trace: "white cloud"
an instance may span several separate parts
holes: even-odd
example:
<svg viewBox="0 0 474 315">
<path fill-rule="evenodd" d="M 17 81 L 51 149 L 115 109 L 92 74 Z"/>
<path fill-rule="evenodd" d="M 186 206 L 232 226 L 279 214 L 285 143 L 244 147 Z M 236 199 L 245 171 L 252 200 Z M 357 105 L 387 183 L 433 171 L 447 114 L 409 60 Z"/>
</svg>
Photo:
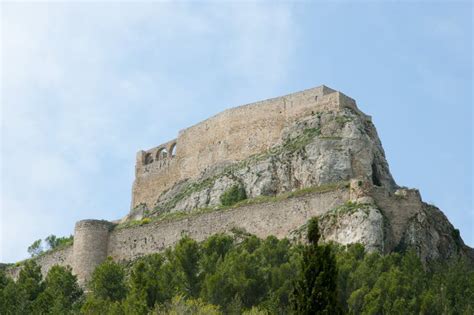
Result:
<svg viewBox="0 0 474 315">
<path fill-rule="evenodd" d="M 144 146 L 155 145 L 177 135 L 178 129 L 185 127 L 195 119 L 214 113 L 216 108 L 206 107 L 206 102 L 214 101 L 213 95 L 203 93 L 203 88 L 211 92 L 220 81 L 235 82 L 237 93 L 239 84 L 250 89 L 254 82 L 259 82 L 259 89 L 271 93 L 281 82 L 288 68 L 291 54 L 292 18 L 284 6 L 266 6 L 255 4 L 238 4 L 199 6 L 191 4 L 151 3 L 145 4 L 87 3 L 13 4 L 2 4 L 2 52 L 1 86 L 2 100 L 1 231 L 0 261 L 14 261 L 25 257 L 27 247 L 36 239 L 52 233 L 62 235 L 72 233 L 74 221 L 88 217 L 113 219 L 125 214 L 128 204 L 135 151 Z M 230 102 L 213 106 L 227 107 Z"/>
</svg>

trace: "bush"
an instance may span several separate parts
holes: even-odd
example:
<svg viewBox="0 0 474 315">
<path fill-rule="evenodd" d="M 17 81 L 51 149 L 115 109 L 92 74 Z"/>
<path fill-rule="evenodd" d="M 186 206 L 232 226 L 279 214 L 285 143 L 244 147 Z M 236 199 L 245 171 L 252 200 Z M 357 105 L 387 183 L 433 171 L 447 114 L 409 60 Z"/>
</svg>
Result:
<svg viewBox="0 0 474 315">
<path fill-rule="evenodd" d="M 220 197 L 221 204 L 224 206 L 229 206 L 233 205 L 242 200 L 248 199 L 244 188 L 242 185 L 236 184 L 224 192 Z"/>
<path fill-rule="evenodd" d="M 42 241 L 40 238 L 32 243 L 33 244 L 29 246 L 27 250 L 29 254 L 33 257 L 40 255 L 43 252 Z"/>
<path fill-rule="evenodd" d="M 107 299 L 111 301 L 119 301 L 125 298 L 127 293 L 127 289 L 125 281 L 125 270 L 120 264 L 116 263 L 109 258 L 94 270 L 89 286 L 92 291 L 94 296 L 100 299 Z"/>
<path fill-rule="evenodd" d="M 140 225 L 144 225 L 150 223 L 151 221 L 151 219 L 149 218 L 144 218 L 140 221 Z"/>
</svg>

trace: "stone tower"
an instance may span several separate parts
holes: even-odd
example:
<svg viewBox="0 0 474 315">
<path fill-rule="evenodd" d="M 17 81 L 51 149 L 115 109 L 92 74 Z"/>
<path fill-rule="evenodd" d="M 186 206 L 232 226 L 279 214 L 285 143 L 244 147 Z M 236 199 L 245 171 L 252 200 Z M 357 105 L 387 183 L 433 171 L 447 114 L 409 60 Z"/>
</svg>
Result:
<svg viewBox="0 0 474 315">
<path fill-rule="evenodd" d="M 107 257 L 109 232 L 113 224 L 110 222 L 102 220 L 83 220 L 77 222 L 75 226 L 73 249 L 73 272 L 77 275 L 79 283 L 82 285 L 89 281 L 96 266 L 103 262 Z"/>
</svg>

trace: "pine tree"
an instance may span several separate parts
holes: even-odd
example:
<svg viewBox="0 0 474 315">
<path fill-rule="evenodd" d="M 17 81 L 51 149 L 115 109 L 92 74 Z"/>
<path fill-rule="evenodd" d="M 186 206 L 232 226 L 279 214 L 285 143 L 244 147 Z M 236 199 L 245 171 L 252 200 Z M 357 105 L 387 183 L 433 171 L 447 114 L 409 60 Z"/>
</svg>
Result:
<svg viewBox="0 0 474 315">
<path fill-rule="evenodd" d="M 320 238 L 317 218 L 313 218 L 309 221 L 308 228 L 307 239 L 309 244 L 304 247 L 302 255 L 302 260 L 300 274 L 294 286 L 291 298 L 293 311 L 297 314 L 338 314 L 342 312 L 337 298 L 337 272 L 335 256 L 328 245 L 317 245 Z"/>
</svg>

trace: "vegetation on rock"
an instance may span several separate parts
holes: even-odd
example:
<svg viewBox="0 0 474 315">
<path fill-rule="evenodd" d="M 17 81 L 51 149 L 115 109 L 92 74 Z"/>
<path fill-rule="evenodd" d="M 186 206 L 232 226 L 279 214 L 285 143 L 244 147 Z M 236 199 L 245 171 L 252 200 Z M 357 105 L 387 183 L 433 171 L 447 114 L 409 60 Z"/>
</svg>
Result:
<svg viewBox="0 0 474 315">
<path fill-rule="evenodd" d="M 50 250 L 55 250 L 63 248 L 67 246 L 72 245 L 73 241 L 73 236 L 71 235 L 68 237 L 58 237 L 54 235 L 50 235 L 44 239 L 45 247 L 43 245 L 43 240 L 39 239 L 35 241 L 29 246 L 27 250 L 29 254 L 33 257 L 39 256 Z"/>
<path fill-rule="evenodd" d="M 323 193 L 333 191 L 339 189 L 347 188 L 350 184 L 346 181 L 341 181 L 332 183 L 304 188 L 274 196 L 260 196 L 253 198 L 247 198 L 228 206 L 221 205 L 214 207 L 200 208 L 190 211 L 185 211 L 167 212 L 145 218 L 141 220 L 133 220 L 124 222 L 117 225 L 113 228 L 118 229 L 140 226 L 153 222 L 157 222 L 177 220 L 191 217 L 205 213 L 226 210 L 236 208 L 241 206 L 259 204 L 263 203 L 278 202 L 290 198 L 300 197 L 308 194 L 317 193 Z"/>
<path fill-rule="evenodd" d="M 328 245 L 317 245 L 318 235 L 316 220 L 308 223 L 310 244 L 292 243 L 287 239 L 278 239 L 271 236 L 263 240 L 239 230 L 232 235 L 217 234 L 200 243 L 185 237 L 172 249 L 140 258 L 126 265 L 107 260 L 96 269 L 89 285 L 90 294 L 83 294 L 69 268 L 53 267 L 43 282 L 39 268 L 33 260 L 26 262 L 17 282 L 13 282 L 0 270 L 0 309 L 2 314 L 150 314 L 264 314 L 283 314 L 317 312 L 337 313 L 339 309 L 344 313 L 357 314 L 472 314 L 474 310 L 474 268 L 466 261 L 458 259 L 424 268 L 419 258 L 412 252 L 386 254 L 367 253 L 361 245 L 342 246 Z"/>
<path fill-rule="evenodd" d="M 224 206 L 231 206 L 235 204 L 240 201 L 247 199 L 247 196 L 244 187 L 241 185 L 235 184 L 237 185 L 234 185 L 223 193 L 220 197 L 221 204 Z"/>
</svg>

